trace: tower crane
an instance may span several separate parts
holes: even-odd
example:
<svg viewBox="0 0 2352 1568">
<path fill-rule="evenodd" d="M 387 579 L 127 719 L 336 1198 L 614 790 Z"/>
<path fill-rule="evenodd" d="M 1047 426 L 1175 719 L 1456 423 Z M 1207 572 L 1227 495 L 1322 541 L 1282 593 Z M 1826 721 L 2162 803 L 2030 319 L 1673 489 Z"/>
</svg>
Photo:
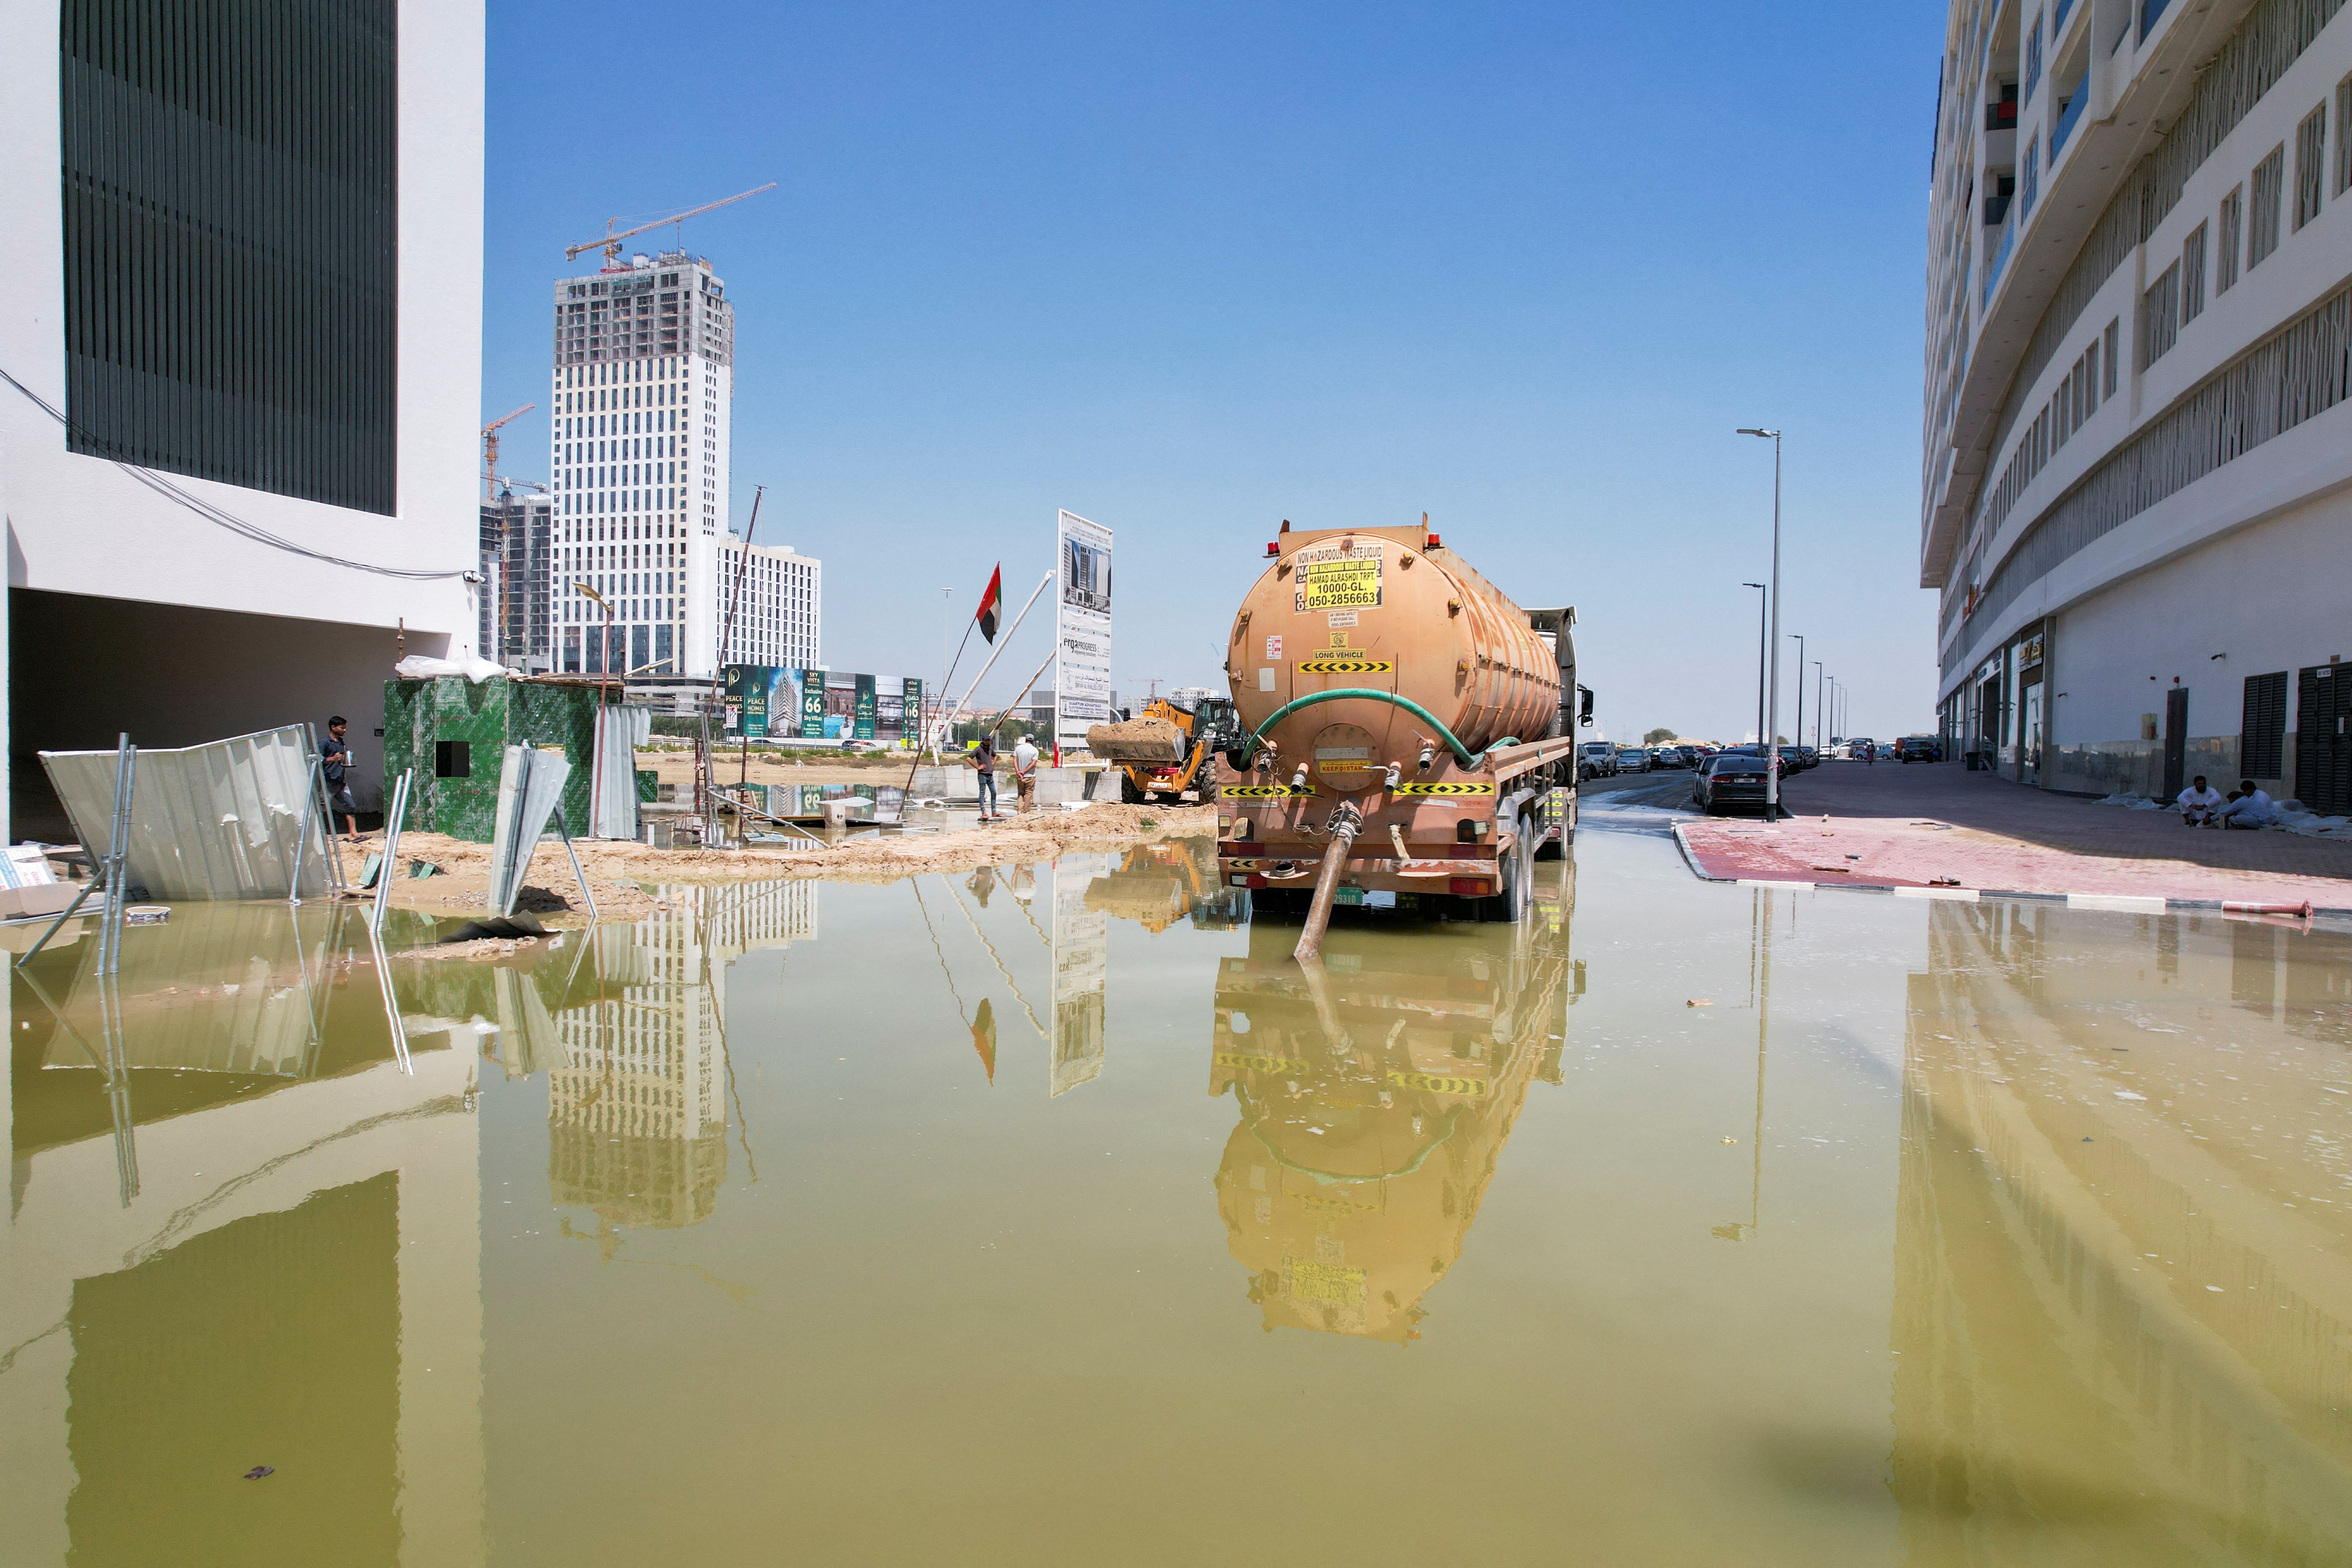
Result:
<svg viewBox="0 0 2352 1568">
<path fill-rule="evenodd" d="M 536 408 L 534 403 L 516 409 L 482 428 L 484 501 L 494 500 L 498 467 L 499 439 L 497 433 L 502 426 Z"/>
<path fill-rule="evenodd" d="M 588 250 L 602 248 L 607 267 L 619 259 L 622 240 L 650 230 L 681 222 L 687 218 L 723 207 L 776 188 L 776 183 L 772 181 L 761 186 L 721 199 L 665 216 L 614 233 L 612 226 L 624 220 L 617 216 L 608 219 L 606 235 L 600 239 L 569 246 L 564 249 L 567 261 L 573 260 Z"/>
</svg>

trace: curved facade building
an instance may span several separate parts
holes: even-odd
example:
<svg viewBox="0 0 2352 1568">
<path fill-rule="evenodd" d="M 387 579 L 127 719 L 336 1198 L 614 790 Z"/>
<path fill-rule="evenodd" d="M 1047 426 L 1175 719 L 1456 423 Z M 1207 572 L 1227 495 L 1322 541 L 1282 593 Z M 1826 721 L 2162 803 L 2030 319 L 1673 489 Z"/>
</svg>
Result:
<svg viewBox="0 0 2352 1568">
<path fill-rule="evenodd" d="M 1953 0 L 1937 113 L 1927 284 L 1921 584 L 1940 589 L 1938 703 L 1944 733 L 1980 763 L 2043 788 L 2170 794 L 2189 776 L 2246 777 L 2332 812 L 2352 802 L 2352 13 L 2337 0 Z"/>
</svg>

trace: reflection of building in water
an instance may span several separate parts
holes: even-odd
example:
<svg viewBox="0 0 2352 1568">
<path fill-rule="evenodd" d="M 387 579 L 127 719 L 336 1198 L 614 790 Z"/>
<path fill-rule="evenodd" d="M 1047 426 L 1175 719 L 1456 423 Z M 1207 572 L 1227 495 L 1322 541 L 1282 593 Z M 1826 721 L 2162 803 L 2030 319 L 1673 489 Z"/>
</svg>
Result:
<svg viewBox="0 0 2352 1568">
<path fill-rule="evenodd" d="M 1302 966 L 1290 960 L 1296 926 L 1254 923 L 1249 956 L 1223 959 L 1216 989 L 1211 1092 L 1232 1091 L 1241 1115 L 1215 1179 L 1231 1250 L 1253 1273 L 1249 1291 L 1265 1322 L 1400 1342 L 1418 1338 L 1422 1297 L 1455 1262 L 1532 1079 L 1559 1082 L 1566 1007 L 1574 985 L 1568 935 L 1572 866 L 1546 867 L 1537 906 L 1521 925 L 1449 929 L 1443 936 L 1383 925 L 1339 926 L 1328 935 L 1321 964 Z"/>
<path fill-rule="evenodd" d="M 815 936 L 815 883 L 666 889 L 661 910 L 632 925 L 610 924 L 597 929 L 592 949 L 598 984 L 593 999 L 564 1008 L 554 1017 L 559 1060 L 550 1072 L 550 1186 L 554 1203 L 585 1206 L 615 1222 L 644 1226 L 687 1226 L 709 1217 L 727 1166 L 724 994 L 727 968 L 747 951 Z"/>
<path fill-rule="evenodd" d="M 2281 1016 L 2275 998 L 2324 990 L 2347 957 L 2341 940 L 2205 917 L 2091 918 L 2035 906 L 1939 904 L 1931 910 L 1929 967 L 1911 979 L 1897 1236 L 1895 1485 L 1916 1562 L 2006 1564 L 2055 1527 L 2129 1532 L 2133 1562 L 2343 1562 L 2352 1555 L 2352 1220 L 2343 1202 L 2342 1153 L 2352 1110 L 2312 1087 L 2324 1064 L 2292 1030 L 2344 1022 Z"/>
<path fill-rule="evenodd" d="M 87 941 L 39 957 L 12 978 L 14 1051 L 5 1103 L 14 1180 L 0 1249 L 0 1501 L 8 1563 L 383 1562 L 459 1564 L 482 1561 L 480 1187 L 474 1055 L 439 1028 L 412 1027 L 413 1075 L 394 1060 L 390 1018 L 425 1013 L 404 964 L 389 1010 L 354 921 L 327 953 L 318 948 L 337 916 L 325 906 L 193 904 L 123 945 L 119 1055 L 136 1127 L 110 1126 L 102 1070 L 60 1068 L 89 1058 L 71 1032 L 100 1041 Z M 287 1468 L 299 1486 L 256 1507 L 235 1477 L 256 1462 Z M 135 1131 L 139 1181 L 123 1183 L 121 1148 Z"/>
</svg>

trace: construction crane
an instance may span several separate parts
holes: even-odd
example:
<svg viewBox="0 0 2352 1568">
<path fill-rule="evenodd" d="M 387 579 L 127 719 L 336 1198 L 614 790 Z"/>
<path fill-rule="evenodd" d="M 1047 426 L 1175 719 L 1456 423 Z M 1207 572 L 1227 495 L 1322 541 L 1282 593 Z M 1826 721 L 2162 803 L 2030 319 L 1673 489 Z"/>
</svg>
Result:
<svg viewBox="0 0 2352 1568">
<path fill-rule="evenodd" d="M 535 408 L 535 403 L 516 409 L 482 428 L 484 501 L 496 499 L 499 445 L 498 432 L 501 426 Z"/>
<path fill-rule="evenodd" d="M 625 220 L 617 216 L 607 219 L 607 234 L 603 238 L 567 247 L 564 252 L 567 261 L 573 260 L 586 251 L 602 248 L 607 267 L 618 260 L 621 251 L 621 242 L 638 234 L 680 222 L 687 218 L 720 208 L 776 188 L 776 182 L 771 182 L 761 186 L 719 200 L 662 216 L 617 232 L 613 232 L 613 226 Z"/>
</svg>

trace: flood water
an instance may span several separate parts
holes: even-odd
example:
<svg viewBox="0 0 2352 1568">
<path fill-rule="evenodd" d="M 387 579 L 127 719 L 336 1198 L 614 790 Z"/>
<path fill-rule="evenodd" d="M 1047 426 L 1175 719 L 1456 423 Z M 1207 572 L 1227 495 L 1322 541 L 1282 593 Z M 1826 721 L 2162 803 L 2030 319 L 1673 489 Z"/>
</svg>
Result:
<svg viewBox="0 0 2352 1568">
<path fill-rule="evenodd" d="M 395 920 L 381 963 L 352 915 L 194 905 L 126 935 L 119 983 L 101 987 L 88 936 L 19 970 L 10 994 L 11 1200 L 0 1266 L 0 1559 L 11 1564 L 1312 1563 L 2095 1564 L 2352 1563 L 2352 934 L 2249 921 L 1706 886 L 1688 876 L 1669 840 L 1589 825 L 1522 926 L 1412 925 L 1343 910 L 1314 973 L 1183 844 L 897 883 L 669 889 L 662 913 L 490 963 L 402 956 L 433 931 Z"/>
</svg>

